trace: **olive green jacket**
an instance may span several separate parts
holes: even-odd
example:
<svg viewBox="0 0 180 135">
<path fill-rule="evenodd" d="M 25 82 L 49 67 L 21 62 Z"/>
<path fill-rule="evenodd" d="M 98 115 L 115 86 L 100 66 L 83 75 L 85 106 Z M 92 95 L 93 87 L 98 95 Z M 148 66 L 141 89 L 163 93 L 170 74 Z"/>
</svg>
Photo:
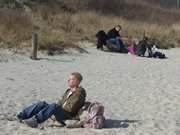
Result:
<svg viewBox="0 0 180 135">
<path fill-rule="evenodd" d="M 67 97 L 70 91 L 70 89 L 67 90 L 64 94 L 61 100 L 58 101 L 58 105 L 59 105 L 67 112 L 72 116 L 75 116 L 78 112 L 80 108 L 84 105 L 86 97 L 86 92 L 84 88 L 80 87 L 78 87 L 76 91 L 72 93 L 69 97 Z"/>
</svg>

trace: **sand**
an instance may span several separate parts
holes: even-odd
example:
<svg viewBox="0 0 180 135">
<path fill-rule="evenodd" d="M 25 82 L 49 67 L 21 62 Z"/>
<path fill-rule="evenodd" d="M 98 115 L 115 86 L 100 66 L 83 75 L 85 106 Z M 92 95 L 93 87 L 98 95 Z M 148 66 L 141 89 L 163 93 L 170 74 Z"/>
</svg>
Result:
<svg viewBox="0 0 180 135">
<path fill-rule="evenodd" d="M 163 60 L 137 57 L 131 55 L 105 52 L 98 50 L 87 43 L 81 43 L 91 47 L 85 47 L 86 53 L 80 53 L 71 50 L 69 54 L 65 54 L 56 56 L 49 56 L 44 53 L 39 53 L 40 60 L 36 61 L 29 59 L 29 52 L 25 51 L 24 53 L 18 54 L 8 50 L 0 50 L 0 135 L 51 135 L 49 134 L 58 135 L 97 135 L 95 134 L 109 135 L 180 135 L 180 67 L 180 49 L 161 50 L 170 58 Z M 26 106 L 39 101 L 46 101 L 50 103 L 55 102 L 62 96 L 67 87 L 67 77 L 69 73 L 74 71 L 78 71 L 82 73 L 84 79 L 81 85 L 86 89 L 88 95 L 87 100 L 92 101 L 100 101 L 105 107 L 106 124 L 104 129 L 99 130 L 91 129 L 84 129 L 80 128 L 74 129 L 69 129 L 62 127 L 47 127 L 43 129 L 34 129 L 20 123 L 15 118 L 15 114 Z"/>
</svg>

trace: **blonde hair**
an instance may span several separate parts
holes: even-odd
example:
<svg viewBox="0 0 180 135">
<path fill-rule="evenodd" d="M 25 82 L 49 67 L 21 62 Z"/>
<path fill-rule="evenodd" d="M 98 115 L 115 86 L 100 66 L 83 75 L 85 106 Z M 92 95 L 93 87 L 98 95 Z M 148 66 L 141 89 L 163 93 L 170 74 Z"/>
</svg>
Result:
<svg viewBox="0 0 180 135">
<path fill-rule="evenodd" d="M 83 79 L 82 75 L 78 72 L 74 72 L 70 74 L 76 77 L 74 78 L 78 78 L 77 79 L 79 82 L 80 83 Z"/>
</svg>

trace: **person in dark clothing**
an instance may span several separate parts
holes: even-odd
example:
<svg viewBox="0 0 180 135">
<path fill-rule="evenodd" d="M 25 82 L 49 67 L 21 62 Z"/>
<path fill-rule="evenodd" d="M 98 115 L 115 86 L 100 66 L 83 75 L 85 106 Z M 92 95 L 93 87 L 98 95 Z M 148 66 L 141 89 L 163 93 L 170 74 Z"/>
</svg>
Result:
<svg viewBox="0 0 180 135">
<path fill-rule="evenodd" d="M 122 41 L 120 33 L 122 29 L 123 28 L 119 25 L 116 26 L 116 27 L 108 31 L 107 36 L 108 40 L 106 41 L 113 44 L 116 46 L 118 52 L 123 52 L 127 53 L 128 52 L 124 45 L 123 41 Z"/>
<path fill-rule="evenodd" d="M 161 52 L 159 52 L 157 47 L 155 46 L 157 45 L 153 45 L 151 49 L 152 53 L 152 57 L 154 58 L 158 58 L 162 59 L 167 58 L 166 55 Z"/>
<path fill-rule="evenodd" d="M 102 30 L 101 30 L 96 33 L 97 43 L 97 49 L 99 49 L 103 50 L 103 45 L 104 45 L 108 44 L 106 42 L 107 38 L 107 34 Z"/>
<path fill-rule="evenodd" d="M 120 38 L 121 36 L 120 37 L 120 32 L 122 28 L 119 24 L 118 26 L 117 26 L 114 28 L 108 31 L 107 35 L 108 39 L 109 39 L 118 38 L 116 37 Z"/>
<path fill-rule="evenodd" d="M 105 34 L 104 30 L 101 30 L 97 32 L 96 35 L 97 41 L 96 48 L 99 49 L 104 50 L 103 46 L 106 46 L 109 51 L 116 52 L 117 50 L 117 49 L 116 45 L 112 44 L 113 43 L 108 43 L 107 45 L 107 42 L 108 38 L 106 32 Z"/>
<path fill-rule="evenodd" d="M 143 38 L 144 39 L 140 41 L 136 48 L 135 54 L 138 56 L 140 56 L 144 57 L 145 55 L 146 50 L 148 50 L 148 57 L 152 57 L 152 49 L 151 51 L 152 46 L 148 43 L 148 37 L 144 36 Z"/>
</svg>

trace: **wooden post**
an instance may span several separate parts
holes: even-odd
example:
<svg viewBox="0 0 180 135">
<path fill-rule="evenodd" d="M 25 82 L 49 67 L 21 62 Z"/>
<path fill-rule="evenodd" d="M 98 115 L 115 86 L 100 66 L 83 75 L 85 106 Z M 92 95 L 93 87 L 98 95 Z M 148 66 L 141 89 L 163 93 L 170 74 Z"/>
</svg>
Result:
<svg viewBox="0 0 180 135">
<path fill-rule="evenodd" d="M 32 36 L 32 50 L 31 59 L 36 60 L 38 60 L 37 56 L 38 46 L 38 37 L 37 33 L 33 33 Z"/>
<path fill-rule="evenodd" d="M 180 4 L 180 0 L 177 0 L 177 8 L 179 8 Z"/>
<path fill-rule="evenodd" d="M 146 36 L 146 33 L 144 29 L 143 36 L 143 40 Z"/>
</svg>

